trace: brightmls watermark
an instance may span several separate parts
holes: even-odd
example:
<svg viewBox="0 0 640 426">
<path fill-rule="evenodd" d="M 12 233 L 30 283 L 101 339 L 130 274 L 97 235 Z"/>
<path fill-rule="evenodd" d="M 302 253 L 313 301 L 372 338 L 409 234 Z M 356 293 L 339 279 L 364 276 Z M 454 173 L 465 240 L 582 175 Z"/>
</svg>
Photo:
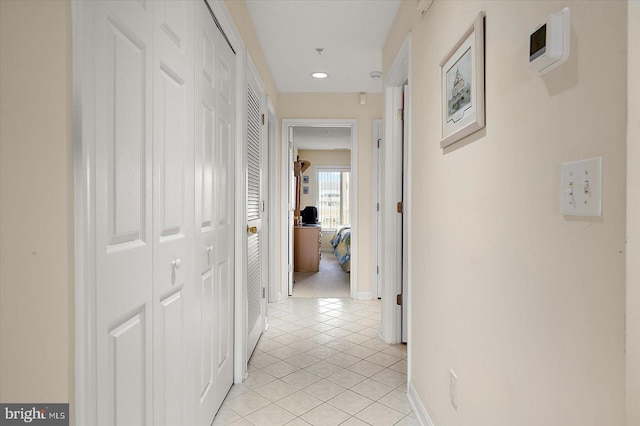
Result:
<svg viewBox="0 0 640 426">
<path fill-rule="evenodd" d="M 0 404 L 0 426 L 10 426 L 30 424 L 41 426 L 69 426 L 69 404 L 41 404 L 35 403 L 13 404 Z"/>
</svg>

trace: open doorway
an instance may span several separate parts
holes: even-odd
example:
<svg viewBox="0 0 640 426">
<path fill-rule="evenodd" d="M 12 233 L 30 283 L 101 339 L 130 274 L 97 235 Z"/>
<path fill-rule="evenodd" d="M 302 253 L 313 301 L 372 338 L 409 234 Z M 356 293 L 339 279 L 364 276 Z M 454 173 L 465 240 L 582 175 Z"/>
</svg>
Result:
<svg viewBox="0 0 640 426">
<path fill-rule="evenodd" d="M 356 232 L 357 205 L 356 163 L 357 139 L 357 120 L 283 120 L 283 138 L 286 145 L 283 154 L 282 188 L 288 195 L 286 201 L 286 220 L 281 241 L 287 242 L 284 270 L 288 270 L 289 297 L 353 297 L 357 296 L 355 266 L 357 262 Z"/>
<path fill-rule="evenodd" d="M 298 174 L 294 164 L 296 205 L 294 217 L 298 216 L 300 220 L 294 222 L 294 269 L 292 297 L 350 297 L 351 245 L 350 194 L 351 186 L 351 127 L 316 127 L 300 126 L 293 129 L 294 157 L 300 166 Z"/>
</svg>

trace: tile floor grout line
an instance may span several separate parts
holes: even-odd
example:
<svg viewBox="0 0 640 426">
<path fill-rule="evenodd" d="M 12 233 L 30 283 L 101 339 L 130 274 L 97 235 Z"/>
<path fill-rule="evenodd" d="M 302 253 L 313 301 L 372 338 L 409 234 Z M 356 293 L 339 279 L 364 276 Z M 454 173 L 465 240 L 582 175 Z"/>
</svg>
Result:
<svg viewBox="0 0 640 426">
<path fill-rule="evenodd" d="M 269 305 L 272 320 L 269 330 L 262 336 L 249 364 L 249 376 L 243 385 L 241 393 L 230 392 L 223 405 L 228 423 L 222 417 L 213 424 L 248 425 L 314 424 L 321 426 L 362 424 L 415 425 L 419 424 L 406 398 L 406 345 L 386 345 L 377 338 L 380 313 L 380 301 L 355 301 L 345 298 L 310 299 L 290 298 L 285 302 Z M 247 408 L 243 403 L 258 405 Z M 273 400 L 263 396 L 270 393 Z M 235 406 L 242 414 L 230 407 Z"/>
</svg>

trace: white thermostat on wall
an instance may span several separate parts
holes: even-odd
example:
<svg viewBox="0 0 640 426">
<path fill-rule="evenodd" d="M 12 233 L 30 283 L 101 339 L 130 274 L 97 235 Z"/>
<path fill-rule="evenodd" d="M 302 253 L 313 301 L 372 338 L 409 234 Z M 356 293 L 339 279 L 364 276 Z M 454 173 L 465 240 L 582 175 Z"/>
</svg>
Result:
<svg viewBox="0 0 640 426">
<path fill-rule="evenodd" d="M 531 33 L 529 39 L 529 62 L 530 66 L 536 69 L 540 76 L 564 63 L 568 59 L 570 47 L 570 12 L 569 8 L 564 8 L 560 12 L 550 15 L 545 22 L 537 26 Z"/>
</svg>

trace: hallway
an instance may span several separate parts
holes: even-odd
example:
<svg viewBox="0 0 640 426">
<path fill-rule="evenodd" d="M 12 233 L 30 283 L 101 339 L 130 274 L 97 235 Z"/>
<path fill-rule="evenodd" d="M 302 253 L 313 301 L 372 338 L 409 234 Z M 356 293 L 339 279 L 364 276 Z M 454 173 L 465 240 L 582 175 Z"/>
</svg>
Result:
<svg viewBox="0 0 640 426">
<path fill-rule="evenodd" d="M 380 318 L 380 301 L 360 301 L 347 298 L 302 299 L 289 298 L 286 302 L 269 305 L 270 326 L 259 342 L 249 364 L 249 376 L 242 385 L 233 385 L 214 421 L 213 425 L 314 425 L 321 426 L 344 425 L 418 425 L 406 396 L 406 345 L 387 345 L 377 338 Z"/>
</svg>

